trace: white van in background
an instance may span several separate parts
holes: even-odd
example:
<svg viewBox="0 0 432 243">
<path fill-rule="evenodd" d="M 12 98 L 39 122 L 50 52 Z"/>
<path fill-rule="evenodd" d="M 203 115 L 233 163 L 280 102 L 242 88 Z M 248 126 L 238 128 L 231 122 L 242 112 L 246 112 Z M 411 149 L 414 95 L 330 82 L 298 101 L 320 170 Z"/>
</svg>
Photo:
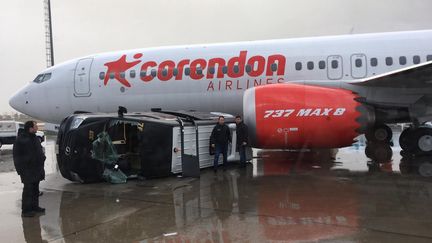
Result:
<svg viewBox="0 0 432 243">
<path fill-rule="evenodd" d="M 0 148 L 1 148 L 3 144 L 13 144 L 15 141 L 18 134 L 19 129 L 23 129 L 24 127 L 24 123 L 20 122 L 12 121 L 0 121 Z M 45 141 L 45 136 L 44 132 L 38 131 L 36 135 L 41 141 L 41 142 Z"/>
</svg>

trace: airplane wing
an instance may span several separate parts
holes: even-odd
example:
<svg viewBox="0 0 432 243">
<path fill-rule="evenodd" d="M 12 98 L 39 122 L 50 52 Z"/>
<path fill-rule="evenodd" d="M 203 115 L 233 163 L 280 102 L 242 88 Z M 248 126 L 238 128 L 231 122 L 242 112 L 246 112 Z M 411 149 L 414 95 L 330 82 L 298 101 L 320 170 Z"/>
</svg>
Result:
<svg viewBox="0 0 432 243">
<path fill-rule="evenodd" d="M 358 81 L 350 82 L 350 84 L 368 87 L 398 88 L 420 89 L 423 88 L 432 88 L 432 61 L 424 63 L 397 70 L 368 78 L 364 79 Z"/>
</svg>

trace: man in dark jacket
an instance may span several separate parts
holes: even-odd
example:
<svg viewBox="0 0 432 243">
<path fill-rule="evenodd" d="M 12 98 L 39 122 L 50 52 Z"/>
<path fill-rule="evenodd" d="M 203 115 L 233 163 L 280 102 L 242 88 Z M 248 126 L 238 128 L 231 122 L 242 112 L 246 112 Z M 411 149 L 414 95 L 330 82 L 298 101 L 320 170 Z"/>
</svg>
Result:
<svg viewBox="0 0 432 243">
<path fill-rule="evenodd" d="M 24 184 L 22 196 L 22 217 L 33 217 L 37 213 L 45 212 L 44 208 L 39 207 L 39 182 L 45 179 L 44 162 L 46 158 L 42 148 L 40 139 L 36 135 L 38 128 L 37 123 L 33 121 L 27 121 L 24 126 L 24 130 L 17 138 L 13 147 L 13 155 L 14 163 L 17 173 L 20 175 L 22 183 Z"/>
<path fill-rule="evenodd" d="M 224 124 L 224 116 L 220 116 L 216 125 L 213 129 L 211 134 L 210 141 L 212 147 L 215 148 L 214 165 L 214 170 L 216 173 L 219 160 L 219 157 L 222 152 L 223 158 L 223 162 L 224 170 L 227 163 L 227 155 L 228 145 L 231 141 L 231 137 L 230 130 L 228 126 Z"/>
<path fill-rule="evenodd" d="M 241 116 L 237 115 L 235 119 L 236 125 L 236 131 L 237 139 L 236 144 L 239 152 L 240 158 L 240 166 L 242 166 L 242 167 L 246 166 L 246 147 L 248 144 L 248 129 L 247 125 L 243 123 Z"/>
</svg>

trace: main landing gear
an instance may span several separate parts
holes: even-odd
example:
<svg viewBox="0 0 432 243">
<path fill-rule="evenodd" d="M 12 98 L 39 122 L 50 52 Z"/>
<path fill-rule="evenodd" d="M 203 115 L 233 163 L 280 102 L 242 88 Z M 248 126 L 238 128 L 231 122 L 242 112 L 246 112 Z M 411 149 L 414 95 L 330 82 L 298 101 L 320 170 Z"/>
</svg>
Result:
<svg viewBox="0 0 432 243">
<path fill-rule="evenodd" d="M 406 129 L 401 133 L 399 141 L 402 150 L 401 153 L 402 159 L 400 165 L 400 169 L 401 173 L 406 174 L 414 172 L 424 177 L 432 177 L 432 127 L 426 124 L 419 126 L 412 126 Z"/>
<path fill-rule="evenodd" d="M 384 124 L 378 124 L 366 130 L 365 136 L 367 140 L 365 152 L 366 156 L 374 162 L 379 163 L 386 163 L 390 161 L 393 155 L 393 150 L 392 152 L 391 146 L 393 145 L 392 140 L 393 134 L 391 128 Z"/>
<path fill-rule="evenodd" d="M 402 149 L 401 154 L 403 156 L 428 156 L 432 155 L 432 127 L 426 126 L 425 125 L 416 128 L 412 127 L 405 129 L 401 134 L 399 141 L 400 145 Z"/>
</svg>

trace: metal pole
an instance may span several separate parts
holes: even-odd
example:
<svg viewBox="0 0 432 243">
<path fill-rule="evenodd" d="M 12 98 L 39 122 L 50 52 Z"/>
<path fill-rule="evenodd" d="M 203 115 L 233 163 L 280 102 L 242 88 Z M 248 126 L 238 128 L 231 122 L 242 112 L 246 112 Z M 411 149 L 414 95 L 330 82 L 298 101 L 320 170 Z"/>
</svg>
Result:
<svg viewBox="0 0 432 243">
<path fill-rule="evenodd" d="M 50 39 L 51 59 L 51 66 L 54 66 L 54 58 L 53 41 L 52 28 L 51 7 L 50 0 L 47 0 L 48 8 L 49 24 Z"/>
</svg>

